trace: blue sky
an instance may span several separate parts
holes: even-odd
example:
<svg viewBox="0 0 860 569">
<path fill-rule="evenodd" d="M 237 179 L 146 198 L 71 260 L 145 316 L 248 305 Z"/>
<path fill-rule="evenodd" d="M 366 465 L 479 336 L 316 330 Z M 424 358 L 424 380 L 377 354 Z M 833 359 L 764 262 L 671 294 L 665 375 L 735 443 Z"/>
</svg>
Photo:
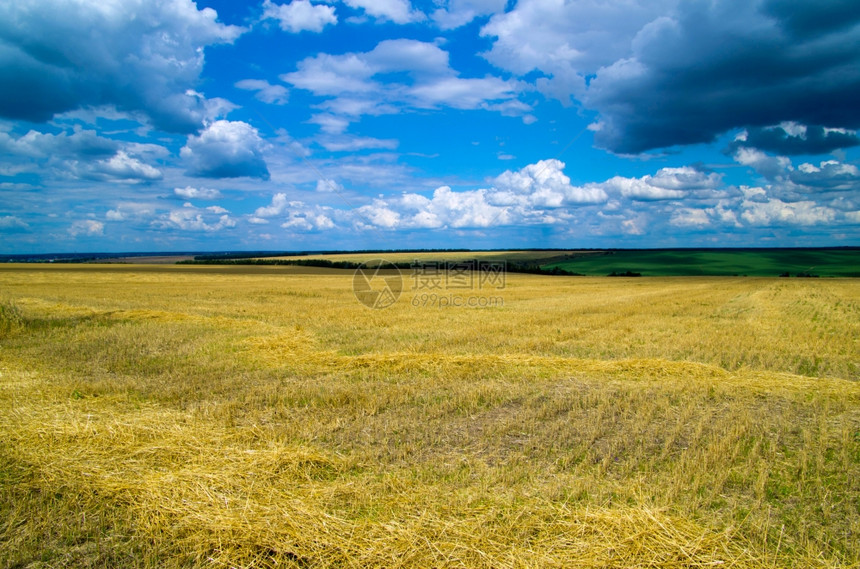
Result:
<svg viewBox="0 0 860 569">
<path fill-rule="evenodd" d="M 802 2 L 783 0 L 642 1 L 484 0 L 200 1 L 180 0 L 18 0 L 0 5 L 0 253 L 411 248 L 801 246 L 860 245 L 860 4 L 853 0 Z"/>
</svg>

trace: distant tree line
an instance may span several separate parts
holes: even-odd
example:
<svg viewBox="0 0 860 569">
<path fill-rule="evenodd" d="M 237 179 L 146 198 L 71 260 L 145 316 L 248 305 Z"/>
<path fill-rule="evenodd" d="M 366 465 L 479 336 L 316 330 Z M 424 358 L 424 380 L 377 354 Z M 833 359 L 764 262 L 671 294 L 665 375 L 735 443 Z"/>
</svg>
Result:
<svg viewBox="0 0 860 569">
<path fill-rule="evenodd" d="M 191 260 L 180 261 L 176 264 L 217 265 L 293 266 L 317 267 L 321 268 L 355 270 L 365 265 L 354 261 L 334 261 L 326 259 L 283 259 L 251 258 L 242 256 L 200 255 Z M 550 269 L 544 268 L 537 264 L 509 261 L 499 261 L 506 272 L 544 275 L 567 276 L 585 276 L 581 274 L 556 267 Z M 407 271 L 422 267 L 430 267 L 430 263 L 425 264 L 410 262 L 394 262 L 388 264 L 398 269 Z M 478 267 L 491 262 L 475 260 L 459 260 L 453 264 L 459 267 L 467 266 Z M 445 267 L 441 264 L 440 269 Z"/>
</svg>

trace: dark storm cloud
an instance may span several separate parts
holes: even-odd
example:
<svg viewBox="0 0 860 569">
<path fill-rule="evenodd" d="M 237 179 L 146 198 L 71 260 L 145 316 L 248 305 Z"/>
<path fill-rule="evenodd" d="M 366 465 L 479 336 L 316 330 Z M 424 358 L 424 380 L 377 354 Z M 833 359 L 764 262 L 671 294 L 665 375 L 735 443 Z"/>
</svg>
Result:
<svg viewBox="0 0 860 569">
<path fill-rule="evenodd" d="M 816 3 L 814 16 L 811 8 L 783 1 L 764 4 L 733 0 L 710 2 L 695 1 L 683 2 L 672 17 L 660 17 L 643 28 L 633 41 L 633 56 L 600 69 L 583 96 L 583 103 L 600 112 L 601 129 L 595 134 L 596 144 L 618 153 L 637 153 L 657 148 L 712 141 L 718 135 L 736 127 L 761 128 L 787 121 L 826 127 L 854 129 L 860 125 L 860 63 L 858 10 L 847 2 Z M 812 141 L 802 152 L 829 151 L 844 139 L 833 134 Z M 799 141 L 784 140 L 783 145 L 803 146 Z M 764 140 L 769 133 L 751 131 Z M 781 146 L 778 140 L 771 139 L 771 147 Z"/>
<path fill-rule="evenodd" d="M 808 126 L 792 125 L 800 128 L 801 132 L 792 132 L 792 127 L 777 126 L 747 129 L 745 140 L 735 140 L 728 149 L 733 152 L 740 146 L 753 147 L 783 155 L 812 154 L 823 154 L 838 149 L 860 145 L 860 138 L 855 131 L 829 129 L 819 126 Z"/>
<path fill-rule="evenodd" d="M 39 1 L 0 2 L 0 117 L 44 123 L 58 113 L 88 107 L 110 106 L 126 112 L 143 114 L 158 128 L 173 132 L 194 132 L 220 103 L 206 100 L 192 91 L 203 67 L 203 46 L 231 41 L 240 34 L 240 29 L 218 23 L 213 10 L 198 10 L 191 0 L 130 0 L 126 2 L 107 4 L 93 0 L 45 0 Z"/>
<path fill-rule="evenodd" d="M 786 30 L 799 37 L 806 38 L 812 38 L 819 34 L 824 35 L 834 31 L 849 29 L 860 22 L 860 4 L 855 0 L 829 0 L 810 2 L 800 2 L 796 0 L 768 0 L 764 3 L 763 11 L 781 20 Z"/>
</svg>

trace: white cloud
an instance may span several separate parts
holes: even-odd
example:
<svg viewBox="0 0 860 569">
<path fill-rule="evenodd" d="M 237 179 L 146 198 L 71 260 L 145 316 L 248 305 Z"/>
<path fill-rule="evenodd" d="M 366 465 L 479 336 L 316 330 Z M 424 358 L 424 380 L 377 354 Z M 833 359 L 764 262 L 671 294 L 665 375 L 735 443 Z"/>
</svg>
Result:
<svg viewBox="0 0 860 569">
<path fill-rule="evenodd" d="M 269 0 L 265 0 L 263 4 L 264 10 L 263 19 L 274 19 L 278 20 L 280 28 L 284 31 L 295 33 L 303 31 L 321 32 L 326 25 L 333 25 L 337 23 L 337 18 L 333 7 L 323 4 L 313 4 L 307 0 L 294 0 L 287 4 L 275 4 Z"/>
<path fill-rule="evenodd" d="M 417 85 L 409 90 L 409 95 L 414 99 L 416 107 L 425 108 L 435 108 L 442 105 L 465 110 L 491 107 L 490 101 L 510 101 L 516 97 L 519 89 L 516 82 L 493 77 L 475 78 L 446 77 L 430 82 Z M 520 110 L 532 110 L 528 105 L 521 103 Z M 513 108 L 508 106 L 498 109 L 507 111 Z"/>
<path fill-rule="evenodd" d="M 286 221 L 281 224 L 281 227 L 297 231 L 315 231 L 326 230 L 334 228 L 335 224 L 328 216 L 321 214 L 315 215 L 302 212 L 293 212 Z"/>
<path fill-rule="evenodd" d="M 547 207 L 559 207 L 563 205 L 606 202 L 608 196 L 604 189 L 595 184 L 591 184 L 581 187 L 571 185 L 569 177 L 563 173 L 564 163 L 556 159 L 550 159 L 529 165 L 516 172 L 507 171 L 495 178 L 494 183 L 497 189 L 492 193 L 499 194 L 508 203 L 523 202 L 517 199 L 512 199 L 511 196 L 527 196 L 526 202 L 536 206 Z"/>
<path fill-rule="evenodd" d="M 242 121 L 232 121 L 220 120 L 211 124 L 198 136 L 192 135 L 180 152 L 181 157 L 187 161 L 190 175 L 213 178 L 251 177 L 269 179 L 269 173 L 264 159 L 262 155 L 265 145 L 256 128 Z"/>
<path fill-rule="evenodd" d="M 790 173 L 789 177 L 793 183 L 812 188 L 840 191 L 845 190 L 860 190 L 860 169 L 852 164 L 847 164 L 834 160 L 819 162 L 819 166 L 815 166 L 809 163 L 801 163 L 796 170 Z"/>
<path fill-rule="evenodd" d="M 13 155 L 20 164 L 29 164 L 30 169 L 43 175 L 53 175 L 92 180 L 117 181 L 127 183 L 147 182 L 161 179 L 162 173 L 159 169 L 146 163 L 143 158 L 150 160 L 164 157 L 168 151 L 162 146 L 151 144 L 120 142 L 99 135 L 94 131 L 75 126 L 71 132 L 47 133 L 31 130 L 19 137 L 0 131 L 0 151 Z"/>
<path fill-rule="evenodd" d="M 736 204 L 727 200 L 722 200 L 716 206 L 706 209 L 708 214 L 724 224 L 731 225 L 737 228 L 743 227 L 737 217 L 737 213 L 734 208 Z"/>
<path fill-rule="evenodd" d="M 124 151 L 119 151 L 111 158 L 99 161 L 92 165 L 88 172 L 83 172 L 84 176 L 104 180 L 113 180 L 128 183 L 135 183 L 143 181 L 154 181 L 162 178 L 162 172 L 156 168 L 142 162 L 136 158 L 130 156 Z"/>
<path fill-rule="evenodd" d="M 462 78 L 450 67 L 448 53 L 433 43 L 404 39 L 381 41 L 374 49 L 368 52 L 333 55 L 322 53 L 298 62 L 296 71 L 279 76 L 282 80 L 298 88 L 308 90 L 321 97 L 333 97 L 318 106 L 329 112 L 312 119 L 330 132 L 343 132 L 345 119 L 364 115 L 394 114 L 405 109 L 430 109 L 444 107 L 470 110 L 481 108 L 497 112 L 507 116 L 526 116 L 532 107 L 517 99 L 522 87 L 519 82 L 489 76 L 481 78 Z M 385 83 L 379 80 L 383 76 L 387 79 Z M 395 80 L 390 74 L 399 74 Z"/>
<path fill-rule="evenodd" d="M 297 71 L 282 75 L 281 79 L 303 89 L 309 90 L 318 95 L 359 94 L 383 90 L 383 86 L 371 80 L 374 75 L 386 73 L 405 72 L 423 79 L 436 76 L 449 76 L 454 73 L 449 67 L 449 54 L 433 43 L 407 39 L 383 40 L 372 50 L 368 52 L 333 55 L 323 53 L 304 59 L 297 64 Z M 384 87 L 390 88 L 391 82 Z"/>
<path fill-rule="evenodd" d="M 318 179 L 316 186 L 316 191 L 321 193 L 332 192 L 341 192 L 343 189 L 343 185 L 338 183 L 334 180 L 330 179 Z"/>
<path fill-rule="evenodd" d="M 213 200 L 221 197 L 220 191 L 216 189 L 206 188 L 199 188 L 188 186 L 184 188 L 174 188 L 174 194 L 184 199 L 190 199 Z"/>
<path fill-rule="evenodd" d="M 128 221 L 132 220 L 138 222 L 149 221 L 155 216 L 155 210 L 153 206 L 145 203 L 127 202 L 116 204 L 115 208 L 107 211 L 105 217 L 106 221 Z"/>
<path fill-rule="evenodd" d="M 623 233 L 630 235 L 645 235 L 645 221 L 644 216 L 639 216 L 632 219 L 626 219 L 621 222 L 621 228 Z"/>
<path fill-rule="evenodd" d="M 490 204 L 487 200 L 487 190 L 481 190 L 462 192 L 454 192 L 446 185 L 435 190 L 431 201 L 428 207 L 413 218 L 417 223 L 422 220 L 422 213 L 429 214 L 429 220 L 440 220 L 444 225 L 455 228 L 478 227 L 488 227 L 506 222 L 508 218 L 504 209 Z"/>
<path fill-rule="evenodd" d="M 440 186 L 428 197 L 414 193 L 405 193 L 398 197 L 376 200 L 371 204 L 358 209 L 360 226 L 374 226 L 388 229 L 403 228 L 482 228 L 514 224 L 561 223 L 568 217 L 564 209 L 605 202 L 608 195 L 598 186 L 577 187 L 570 184 L 570 180 L 562 171 L 565 165 L 557 160 L 544 160 L 515 171 L 507 171 L 495 178 L 491 188 L 462 191 L 454 191 L 448 186 Z"/>
<path fill-rule="evenodd" d="M 344 212 L 339 212 L 327 206 L 311 206 L 300 201 L 291 201 L 287 204 L 284 197 L 283 204 L 283 208 L 279 206 L 277 215 L 285 214 L 285 220 L 279 225 L 283 228 L 288 229 L 294 232 L 305 232 L 329 230 L 335 228 L 335 224 L 331 217 L 333 215 L 339 213 L 343 216 Z M 350 213 L 354 216 L 354 211 Z"/>
<path fill-rule="evenodd" d="M 282 85 L 273 85 L 264 80 L 254 79 L 245 79 L 235 83 L 235 87 L 243 90 L 252 91 L 256 91 L 255 98 L 267 104 L 284 105 L 288 102 L 289 91 Z"/>
<path fill-rule="evenodd" d="M 766 202 L 745 200 L 741 204 L 742 209 L 741 218 L 752 225 L 762 226 L 783 225 L 796 225 L 805 226 L 830 223 L 836 218 L 836 211 L 830 208 L 819 205 L 812 201 L 786 202 L 776 198 L 769 198 Z"/>
<path fill-rule="evenodd" d="M 345 135 L 337 137 L 323 137 L 318 140 L 321 145 L 327 150 L 331 152 L 350 152 L 371 149 L 396 149 L 399 143 L 396 139 L 380 139 L 368 137 L 349 136 Z"/>
<path fill-rule="evenodd" d="M 141 113 L 157 127 L 172 132 L 190 132 L 197 129 L 210 111 L 210 101 L 191 93 L 203 68 L 205 46 L 231 42 L 242 33 L 243 29 L 218 23 L 215 10 L 206 8 L 199 11 L 192 0 L 131 0 L 107 3 L 100 0 L 43 0 L 0 3 L 0 85 L 0 116 L 35 121 L 46 121 L 56 114 L 88 107 L 112 106 L 122 112 Z"/>
<path fill-rule="evenodd" d="M 432 19 L 443 30 L 454 29 L 467 24 L 477 17 L 503 12 L 507 4 L 506 0 L 447 0 L 436 4 L 443 6 L 432 12 Z"/>
<path fill-rule="evenodd" d="M 674 209 L 669 224 L 678 227 L 692 227 L 701 228 L 710 225 L 710 220 L 706 212 L 702 209 L 686 208 L 682 208 Z"/>
<path fill-rule="evenodd" d="M 646 175 L 640 178 L 628 178 L 616 176 L 604 182 L 603 187 L 608 190 L 617 192 L 624 197 L 639 201 L 676 200 L 701 194 L 706 197 L 712 197 L 715 191 L 721 186 L 722 176 L 715 173 L 705 173 L 691 167 L 663 168 L 654 175 Z"/>
<path fill-rule="evenodd" d="M 71 236 L 76 237 L 79 235 L 94 236 L 99 236 L 103 235 L 104 223 L 93 220 L 82 220 L 78 221 L 75 221 L 68 230 L 68 232 Z"/>
<path fill-rule="evenodd" d="M 655 186 L 650 184 L 644 179 L 620 177 L 616 176 L 605 182 L 605 186 L 612 188 L 623 196 L 634 200 L 645 201 L 672 199 L 679 199 L 685 196 L 687 192 L 676 189 L 671 189 Z"/>
<path fill-rule="evenodd" d="M 322 131 L 328 134 L 340 134 L 344 132 L 350 124 L 350 120 L 327 113 L 314 115 L 309 121 L 310 122 L 319 125 Z"/>
<path fill-rule="evenodd" d="M 370 16 L 384 20 L 389 20 L 398 24 L 403 24 L 425 20 L 425 15 L 419 11 L 413 10 L 408 0 L 343 0 L 346 5 L 356 9 L 362 9 Z"/>
<path fill-rule="evenodd" d="M 665 12 L 675 1 L 630 2 L 626 0 L 567 2 L 560 0 L 520 0 L 511 11 L 494 15 L 481 31 L 481 36 L 495 38 L 492 48 L 483 55 L 496 66 L 522 76 L 537 69 L 549 76 L 537 82 L 538 87 L 547 94 L 566 102 L 571 94 L 581 93 L 585 87 L 584 77 L 593 74 L 600 68 L 630 55 L 632 40 L 643 26 Z"/>
<path fill-rule="evenodd" d="M 860 170 L 857 166 L 834 160 L 821 161 L 818 166 L 808 163 L 802 163 L 795 167 L 790 158 L 783 156 L 773 156 L 758 149 L 741 146 L 736 149 L 734 157 L 737 162 L 751 167 L 769 182 L 769 193 L 790 201 L 801 201 L 817 194 L 823 196 L 830 192 L 860 191 Z"/>
<path fill-rule="evenodd" d="M 113 155 L 119 149 L 119 142 L 99 136 L 94 130 L 85 130 L 77 126 L 72 133 L 62 132 L 58 134 L 43 133 L 33 130 L 28 131 L 25 135 L 16 138 L 5 132 L 0 132 L 0 149 L 15 156 L 31 158 L 61 157 L 72 158 L 95 158 Z"/>
<path fill-rule="evenodd" d="M 15 216 L 4 216 L 0 218 L 0 230 L 18 230 L 27 229 L 30 227 L 26 222 L 22 221 L 19 217 Z"/>
<path fill-rule="evenodd" d="M 373 205 L 362 206 L 356 210 L 362 220 L 367 220 L 370 225 L 386 229 L 394 229 L 400 224 L 400 214 L 391 209 L 385 201 L 381 200 L 374 200 Z"/>
<path fill-rule="evenodd" d="M 204 232 L 210 233 L 236 227 L 236 221 L 228 215 L 227 211 L 220 207 L 210 208 L 197 208 L 187 202 L 182 208 L 174 209 L 162 215 L 153 223 L 156 227 L 178 229 L 185 231 Z"/>
<path fill-rule="evenodd" d="M 314 225 L 319 229 L 323 230 L 335 228 L 334 222 L 327 216 L 323 215 L 318 215 L 313 218 Z"/>
<path fill-rule="evenodd" d="M 305 59 L 297 63 L 297 71 L 279 76 L 282 80 L 302 89 L 308 90 L 320 96 L 339 95 L 345 93 L 366 93 L 379 88 L 369 80 L 377 71 L 357 54 L 333 55 L 322 53 L 316 56 Z"/>
<path fill-rule="evenodd" d="M 737 162 L 743 165 L 752 167 L 756 172 L 770 180 L 780 179 L 793 169 L 790 158 L 783 156 L 772 156 L 758 149 L 745 147 L 739 147 L 735 153 L 734 157 Z"/>
<path fill-rule="evenodd" d="M 254 215 L 260 218 L 266 218 L 278 216 L 285 211 L 289 204 L 285 193 L 276 193 L 272 198 L 271 204 L 268 206 L 261 207 L 256 210 Z"/>
</svg>

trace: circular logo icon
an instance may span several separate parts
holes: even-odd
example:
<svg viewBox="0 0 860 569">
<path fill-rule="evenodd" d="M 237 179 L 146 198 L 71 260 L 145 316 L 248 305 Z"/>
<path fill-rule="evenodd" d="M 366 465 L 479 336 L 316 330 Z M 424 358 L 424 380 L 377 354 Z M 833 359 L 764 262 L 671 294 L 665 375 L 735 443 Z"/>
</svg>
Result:
<svg viewBox="0 0 860 569">
<path fill-rule="evenodd" d="M 353 281 L 353 291 L 358 301 L 370 308 L 381 309 L 391 306 L 399 299 L 403 288 L 403 280 L 401 272 L 396 266 L 382 259 L 375 259 L 361 264 L 355 271 Z"/>
</svg>

